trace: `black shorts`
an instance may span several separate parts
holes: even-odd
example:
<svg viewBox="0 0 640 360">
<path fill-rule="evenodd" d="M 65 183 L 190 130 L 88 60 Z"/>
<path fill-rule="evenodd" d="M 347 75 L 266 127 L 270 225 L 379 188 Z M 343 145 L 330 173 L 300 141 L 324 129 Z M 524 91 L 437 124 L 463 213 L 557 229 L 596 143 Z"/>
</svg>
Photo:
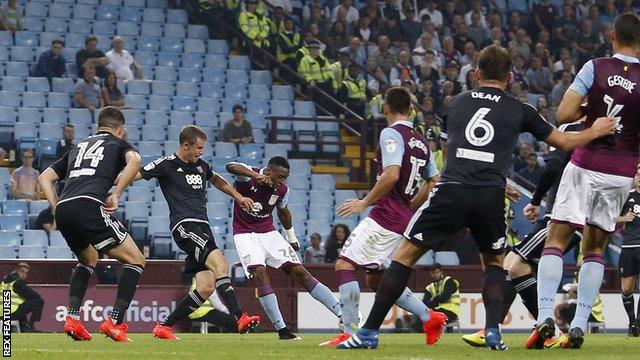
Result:
<svg viewBox="0 0 640 360">
<path fill-rule="evenodd" d="M 622 277 L 627 277 L 636 276 L 640 274 L 640 247 L 623 247 L 620 255 L 618 267 L 619 267 L 619 271 Z"/>
<path fill-rule="evenodd" d="M 206 266 L 206 259 L 212 251 L 218 249 L 216 244 L 210 227 L 208 223 L 188 221 L 179 224 L 172 233 L 173 237 L 178 247 L 187 254 L 185 261 L 185 265 L 184 274 L 191 274 L 206 270 L 208 270 Z"/>
<path fill-rule="evenodd" d="M 523 259 L 527 263 L 536 269 L 543 251 L 549 230 L 548 221 L 548 217 L 537 221 L 532 232 L 524 236 L 523 240 L 513 247 L 513 251 Z M 579 244 L 582 239 L 582 235 L 581 231 L 574 231 L 570 242 L 564 252 L 565 254 Z"/>
<path fill-rule="evenodd" d="M 88 246 L 92 246 L 99 252 L 105 252 L 121 244 L 128 235 L 127 230 L 122 224 L 111 215 L 106 213 L 102 208 L 103 205 L 97 201 L 85 198 L 79 198 L 74 200 L 64 201 L 56 206 L 55 217 L 57 228 L 61 233 L 65 239 L 72 252 L 78 255 Z"/>
<path fill-rule="evenodd" d="M 504 197 L 505 193 L 504 188 L 496 186 L 476 187 L 465 186 L 458 184 L 438 184 L 434 189 L 434 193 L 424 206 L 414 214 L 404 235 L 409 241 L 423 248 L 439 250 L 448 237 L 454 234 L 463 228 L 469 228 L 480 252 L 498 255 L 503 253 L 505 249 L 506 230 Z"/>
</svg>

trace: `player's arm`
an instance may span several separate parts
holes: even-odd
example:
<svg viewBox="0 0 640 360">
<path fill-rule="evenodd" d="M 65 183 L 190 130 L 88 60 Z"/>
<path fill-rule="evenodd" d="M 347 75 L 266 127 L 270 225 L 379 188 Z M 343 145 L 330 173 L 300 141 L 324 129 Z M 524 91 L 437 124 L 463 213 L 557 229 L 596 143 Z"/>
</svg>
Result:
<svg viewBox="0 0 640 360">
<path fill-rule="evenodd" d="M 558 124 L 568 123 L 576 121 L 584 116 L 582 105 L 594 81 L 594 69 L 592 61 L 588 61 L 577 74 L 573 82 L 565 93 L 558 107 L 556 118 Z"/>
<path fill-rule="evenodd" d="M 533 221 L 539 216 L 539 208 L 542 200 L 554 183 L 562 174 L 564 167 L 563 163 L 559 158 L 551 157 L 546 163 L 535 191 L 529 204 L 527 204 L 523 210 L 525 216 L 529 221 Z"/>
<path fill-rule="evenodd" d="M 616 217 L 616 223 L 619 224 L 625 224 L 629 222 L 632 222 L 635 218 L 635 214 L 631 211 L 629 202 L 627 201 L 624 206 L 621 212 L 621 216 Z"/>
<path fill-rule="evenodd" d="M 554 128 L 545 141 L 548 144 L 554 146 L 563 151 L 569 151 L 581 146 L 583 146 L 596 139 L 605 136 L 610 135 L 615 133 L 615 128 L 616 122 L 614 118 L 610 117 L 600 117 L 595 121 L 591 127 L 579 132 L 562 132 Z"/>
<path fill-rule="evenodd" d="M 226 170 L 237 178 L 241 180 L 245 180 L 254 179 L 263 185 L 272 186 L 271 180 L 266 176 L 252 170 L 252 168 L 245 164 L 237 162 L 231 162 L 226 165 Z"/>
<path fill-rule="evenodd" d="M 111 195 L 110 194 L 105 201 L 106 205 L 103 210 L 108 213 L 114 213 L 118 208 L 119 199 L 125 190 L 133 181 L 139 172 L 141 161 L 141 157 L 139 153 L 133 149 L 125 152 L 125 159 L 126 165 L 120 175 L 120 180 L 116 183 L 116 188 Z"/>
<path fill-rule="evenodd" d="M 287 189 L 287 192 L 277 205 L 277 211 L 279 219 L 282 224 L 286 234 L 287 240 L 294 250 L 299 251 L 300 247 L 293 227 L 292 216 L 287 206 L 288 205 L 289 189 Z"/>
<path fill-rule="evenodd" d="M 250 211 L 253 207 L 253 200 L 247 197 L 244 197 L 223 178 L 217 174 L 213 173 L 213 176 L 211 176 L 210 181 L 217 189 L 225 193 L 231 197 L 240 204 L 243 209 Z"/>
<path fill-rule="evenodd" d="M 418 191 L 418 193 L 412 198 L 410 202 L 410 206 L 411 210 L 415 212 L 428 198 L 433 188 L 440 178 L 439 172 L 435 164 L 433 153 L 430 153 L 429 161 L 422 174 L 426 181 Z"/>
</svg>

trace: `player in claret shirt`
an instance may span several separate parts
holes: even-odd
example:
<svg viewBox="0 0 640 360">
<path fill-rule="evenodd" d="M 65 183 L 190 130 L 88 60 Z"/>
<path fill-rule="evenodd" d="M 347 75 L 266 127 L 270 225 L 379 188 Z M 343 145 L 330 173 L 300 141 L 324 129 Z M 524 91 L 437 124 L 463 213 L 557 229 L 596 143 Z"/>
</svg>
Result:
<svg viewBox="0 0 640 360">
<path fill-rule="evenodd" d="M 298 257 L 299 243 L 295 235 L 290 211 L 287 207 L 289 194 L 289 189 L 285 181 L 289 174 L 290 166 L 285 157 L 277 156 L 270 159 L 266 168 L 254 168 L 242 163 L 232 162 L 227 165 L 227 171 L 236 176 L 235 187 L 240 194 L 253 200 L 253 208 L 247 209 L 238 201 L 234 201 L 233 231 L 236 248 L 245 272 L 257 282 L 259 300 L 279 334 L 280 340 L 300 340 L 300 338 L 291 332 L 285 324 L 266 270 L 266 266 L 282 270 L 306 288 L 313 297 L 339 318 L 341 314 L 340 304 L 329 289 L 315 278 L 301 265 Z M 273 222 L 273 212 L 275 208 L 286 233 L 287 241 L 275 228 Z"/>
</svg>

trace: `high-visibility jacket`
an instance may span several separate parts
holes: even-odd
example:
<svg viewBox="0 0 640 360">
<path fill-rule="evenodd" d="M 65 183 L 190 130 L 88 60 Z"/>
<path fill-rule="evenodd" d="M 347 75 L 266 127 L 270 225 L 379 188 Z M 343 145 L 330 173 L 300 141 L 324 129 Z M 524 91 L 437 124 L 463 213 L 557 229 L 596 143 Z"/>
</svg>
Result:
<svg viewBox="0 0 640 360">
<path fill-rule="evenodd" d="M 10 290 L 11 292 L 11 313 L 14 313 L 18 308 L 21 304 L 25 302 L 25 299 L 23 298 L 14 291 L 14 285 L 17 280 L 18 279 L 15 280 L 7 283 L 3 282 L 0 283 L 0 286 L 2 290 Z"/>
<path fill-rule="evenodd" d="M 226 0 L 227 8 L 231 10 L 238 10 L 240 7 L 242 0 Z"/>
<path fill-rule="evenodd" d="M 460 303 L 459 282 L 455 279 L 454 279 L 449 276 L 445 276 L 442 280 L 432 283 L 427 286 L 425 290 L 430 293 L 432 298 L 440 295 L 443 293 L 446 282 L 450 279 L 454 281 L 456 285 L 456 291 L 452 294 L 450 298 L 446 303 L 442 303 L 437 306 L 436 309 L 441 309 L 449 311 L 459 317 L 460 313 Z"/>
<path fill-rule="evenodd" d="M 241 29 L 252 41 L 255 46 L 262 47 L 268 47 L 270 43 L 269 42 L 268 37 L 270 33 L 270 29 L 269 22 L 266 17 L 246 11 L 239 14 L 238 23 Z M 256 40 L 257 35 L 258 36 L 262 37 L 262 40 Z"/>
<path fill-rule="evenodd" d="M 278 34 L 279 43 L 284 43 L 286 49 L 283 49 L 281 45 L 278 48 L 277 57 L 280 62 L 284 61 L 288 59 L 296 59 L 296 53 L 301 44 L 301 38 L 300 34 L 296 32 L 292 32 L 291 34 L 284 33 Z"/>
<path fill-rule="evenodd" d="M 368 108 L 369 112 L 366 116 L 368 117 L 366 118 L 374 118 L 385 115 L 383 113 L 383 111 L 384 99 L 383 94 L 378 94 L 372 98 L 369 103 L 369 107 Z"/>
<path fill-rule="evenodd" d="M 335 61 L 335 62 L 330 64 L 329 67 L 331 71 L 332 81 L 332 85 L 335 91 L 338 91 L 341 87 L 344 79 L 345 79 L 349 76 L 348 71 L 348 67 L 343 67 L 339 61 Z"/>
<path fill-rule="evenodd" d="M 309 82 L 313 80 L 317 82 L 326 82 L 331 81 L 332 77 L 330 71 L 328 67 L 328 62 L 324 58 L 320 56 L 316 59 L 309 55 L 305 55 L 302 59 L 299 64 L 298 71 L 305 81 Z"/>
<path fill-rule="evenodd" d="M 592 311 L 591 313 L 594 318 L 597 322 L 604 322 L 603 311 L 603 304 L 599 294 L 596 297 L 596 298 L 592 307 Z"/>
<path fill-rule="evenodd" d="M 443 154 L 442 150 L 436 150 L 432 152 L 434 158 L 437 169 L 441 172 L 444 165 L 444 161 Z"/>
<path fill-rule="evenodd" d="M 201 306 L 190 314 L 188 315 L 189 319 L 197 319 L 202 317 L 206 315 L 210 312 L 215 310 L 215 309 L 212 305 L 210 300 L 208 298 Z M 193 291 L 196 287 L 195 279 L 194 277 L 191 287 L 189 291 Z"/>
<path fill-rule="evenodd" d="M 364 79 L 353 79 L 350 77 L 346 77 L 343 82 L 343 86 L 345 86 L 347 90 L 347 96 L 348 100 L 355 100 L 366 101 L 367 97 L 366 94 L 367 84 Z"/>
</svg>

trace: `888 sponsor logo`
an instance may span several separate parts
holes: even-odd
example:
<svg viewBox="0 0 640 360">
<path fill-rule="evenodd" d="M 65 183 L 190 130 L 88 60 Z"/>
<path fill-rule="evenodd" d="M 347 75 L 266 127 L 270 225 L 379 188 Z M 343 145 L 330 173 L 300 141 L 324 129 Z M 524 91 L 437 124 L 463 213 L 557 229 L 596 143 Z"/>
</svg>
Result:
<svg viewBox="0 0 640 360">
<path fill-rule="evenodd" d="M 193 189 L 202 189 L 203 187 L 203 180 L 201 175 L 197 174 L 185 174 L 185 179 L 188 185 L 191 185 Z"/>
</svg>

